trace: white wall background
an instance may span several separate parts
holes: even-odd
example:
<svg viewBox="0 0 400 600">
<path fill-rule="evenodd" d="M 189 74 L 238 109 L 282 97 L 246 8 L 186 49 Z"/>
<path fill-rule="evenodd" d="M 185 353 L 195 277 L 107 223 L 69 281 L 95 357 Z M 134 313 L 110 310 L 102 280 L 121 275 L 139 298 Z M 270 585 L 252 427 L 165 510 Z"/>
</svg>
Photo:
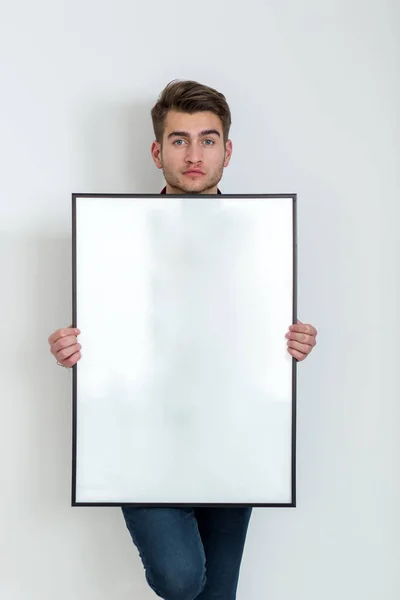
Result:
<svg viewBox="0 0 400 600">
<path fill-rule="evenodd" d="M 145 583 L 141 564 L 117 508 L 70 508 L 71 436 L 70 374 L 56 366 L 46 347 L 48 333 L 71 321 L 70 192 L 155 192 L 163 183 L 148 153 L 152 138 L 149 111 L 162 87 L 173 78 L 193 78 L 224 91 L 233 111 L 234 157 L 221 186 L 225 192 L 298 192 L 299 198 L 299 313 L 302 320 L 314 323 L 320 332 L 318 349 L 299 369 L 298 460 L 298 507 L 294 509 L 256 509 L 251 520 L 237 600 L 396 600 L 400 584 L 399 396 L 396 375 L 399 344 L 399 258 L 398 220 L 400 148 L 399 135 L 400 90 L 399 3 L 395 0 L 278 0 L 235 3 L 206 0 L 202 3 L 71 0 L 3 2 L 0 15 L 1 315 L 1 392 L 0 595 L 3 600 L 123 600 L 155 598 Z M 104 330 L 104 352 L 109 352 Z"/>
</svg>

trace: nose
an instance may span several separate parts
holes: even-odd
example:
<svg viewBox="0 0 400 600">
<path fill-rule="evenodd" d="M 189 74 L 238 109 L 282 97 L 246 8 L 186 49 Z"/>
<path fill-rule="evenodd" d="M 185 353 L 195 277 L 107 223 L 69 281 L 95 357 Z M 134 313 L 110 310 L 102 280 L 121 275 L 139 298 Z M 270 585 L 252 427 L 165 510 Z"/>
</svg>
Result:
<svg viewBox="0 0 400 600">
<path fill-rule="evenodd" d="M 190 163 L 194 164 L 198 163 L 202 161 L 202 150 L 197 143 L 193 143 L 189 144 L 187 149 L 186 156 L 186 161 Z"/>
</svg>

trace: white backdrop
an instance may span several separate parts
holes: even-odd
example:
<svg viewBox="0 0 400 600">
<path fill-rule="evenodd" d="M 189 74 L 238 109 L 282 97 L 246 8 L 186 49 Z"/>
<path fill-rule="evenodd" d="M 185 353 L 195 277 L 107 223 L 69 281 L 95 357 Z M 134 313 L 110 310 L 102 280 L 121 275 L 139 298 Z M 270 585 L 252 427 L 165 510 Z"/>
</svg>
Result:
<svg viewBox="0 0 400 600">
<path fill-rule="evenodd" d="M 162 87 L 173 78 L 193 78 L 223 90 L 232 108 L 234 155 L 220 187 L 227 193 L 298 193 L 299 241 L 299 316 L 319 328 L 319 344 L 312 356 L 299 366 L 297 509 L 254 509 L 239 584 L 238 600 L 359 600 L 396 600 L 400 583 L 399 515 L 399 396 L 395 376 L 399 335 L 398 236 L 400 61 L 398 26 L 400 11 L 397 0 L 251 1 L 245 5 L 207 0 L 200 5 L 158 1 L 150 3 L 41 0 L 2 5 L 0 18 L 1 310 L 1 438 L 2 476 L 0 500 L 0 596 L 6 600 L 103 600 L 154 599 L 145 582 L 141 565 L 118 508 L 70 508 L 71 442 L 70 373 L 57 367 L 48 350 L 47 335 L 71 321 L 70 192 L 153 192 L 161 189 L 162 177 L 152 164 L 149 150 L 152 139 L 149 111 Z"/>
</svg>

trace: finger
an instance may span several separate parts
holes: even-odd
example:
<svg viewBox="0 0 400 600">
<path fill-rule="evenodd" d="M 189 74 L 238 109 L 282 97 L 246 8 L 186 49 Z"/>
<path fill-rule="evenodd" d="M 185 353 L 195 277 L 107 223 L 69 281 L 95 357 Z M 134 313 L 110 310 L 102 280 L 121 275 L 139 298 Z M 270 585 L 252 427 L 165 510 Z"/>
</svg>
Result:
<svg viewBox="0 0 400 600">
<path fill-rule="evenodd" d="M 82 332 L 77 328 L 68 327 L 66 328 L 62 328 L 55 331 L 49 336 L 48 341 L 50 345 L 54 344 L 58 339 L 66 337 L 70 335 L 78 335 Z"/>
<path fill-rule="evenodd" d="M 303 354 L 300 352 L 294 349 L 290 348 L 288 348 L 288 351 L 290 355 L 298 361 L 301 361 L 305 359 L 307 355 Z"/>
<path fill-rule="evenodd" d="M 304 333 L 315 337 L 316 336 L 318 332 L 317 332 L 316 328 L 309 324 L 298 323 L 290 326 L 289 329 L 292 332 Z"/>
<path fill-rule="evenodd" d="M 313 347 L 315 346 L 316 342 L 315 336 L 307 335 L 309 334 L 304 333 L 288 332 L 285 337 L 290 340 L 294 340 L 299 342 L 305 344 L 309 345 Z"/>
<path fill-rule="evenodd" d="M 299 352 L 305 355 L 307 355 L 311 352 L 312 348 L 310 345 L 302 344 L 298 342 L 291 340 L 289 340 L 287 346 L 288 344 L 288 348 L 290 348 Z"/>
<path fill-rule="evenodd" d="M 69 358 L 74 354 L 80 351 L 81 349 L 81 344 L 77 343 L 77 344 L 68 347 L 61 350 L 55 354 L 56 359 L 60 362 L 63 362 Z"/>
<path fill-rule="evenodd" d="M 68 336 L 59 338 L 53 345 L 52 343 L 51 349 L 52 353 L 56 353 L 63 349 L 74 345 L 78 343 L 77 337 L 74 335 L 70 335 Z"/>
<path fill-rule="evenodd" d="M 65 360 L 61 361 L 58 362 L 64 366 L 64 367 L 69 368 L 73 367 L 81 358 L 81 352 L 77 352 L 75 353 Z"/>
</svg>

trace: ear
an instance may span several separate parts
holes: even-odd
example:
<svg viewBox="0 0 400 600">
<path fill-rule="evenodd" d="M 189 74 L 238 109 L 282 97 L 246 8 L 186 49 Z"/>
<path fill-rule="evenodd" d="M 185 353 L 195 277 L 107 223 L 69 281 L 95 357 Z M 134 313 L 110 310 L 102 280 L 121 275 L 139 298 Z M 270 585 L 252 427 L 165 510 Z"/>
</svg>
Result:
<svg viewBox="0 0 400 600">
<path fill-rule="evenodd" d="M 233 149 L 232 142 L 231 140 L 227 140 L 225 147 L 225 154 L 224 167 L 226 167 L 228 166 L 232 155 Z"/>
<path fill-rule="evenodd" d="M 152 144 L 151 148 L 151 152 L 153 160 L 158 169 L 162 169 L 161 150 L 161 145 L 159 142 L 155 141 Z"/>
</svg>

